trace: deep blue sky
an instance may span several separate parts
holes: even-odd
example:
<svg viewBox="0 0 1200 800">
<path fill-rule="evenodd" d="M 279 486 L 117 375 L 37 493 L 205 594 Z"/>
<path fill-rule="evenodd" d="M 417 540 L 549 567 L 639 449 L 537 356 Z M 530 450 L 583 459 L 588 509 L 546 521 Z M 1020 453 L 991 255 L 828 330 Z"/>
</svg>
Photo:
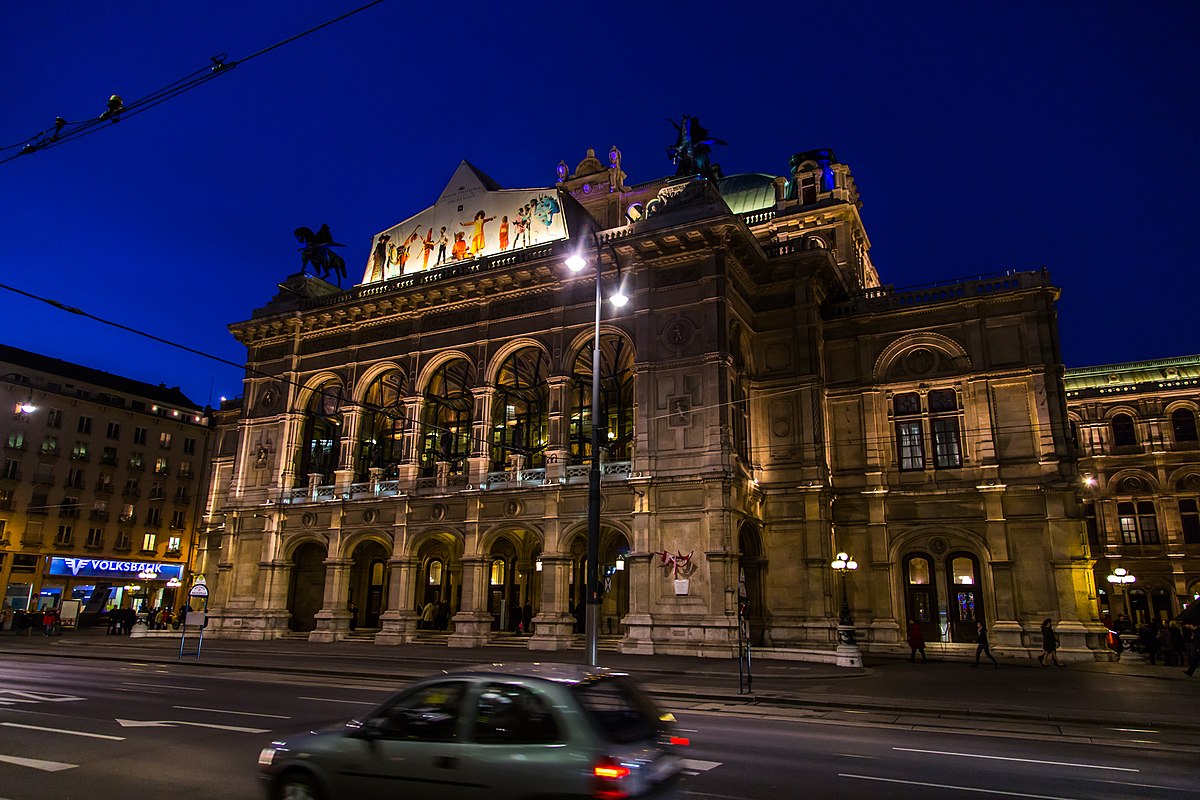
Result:
<svg viewBox="0 0 1200 800">
<path fill-rule="evenodd" d="M 850 165 L 864 200 L 863 214 L 882 281 L 901 287 L 999 271 L 1047 266 L 1063 291 L 1060 318 L 1065 363 L 1076 366 L 1200 353 L 1195 283 L 1200 161 L 1196 79 L 1200 72 L 1200 5 L 1182 2 L 890 3 L 416 3 L 391 1 L 243 65 L 190 93 L 89 137 L 0 166 L 3 283 L 237 362 L 245 356 L 225 325 L 248 318 L 299 265 L 292 229 L 329 223 L 354 279 L 362 275 L 371 236 L 432 203 L 463 157 L 511 188 L 550 185 L 560 158 L 573 167 L 590 147 L 620 146 L 631 184 L 671 172 L 663 149 L 675 139 L 668 119 L 691 113 L 729 144 L 716 154 L 725 172 L 784 172 L 793 151 L 829 146 Z M 201 67 L 218 52 L 237 60 L 363 2 L 199 2 L 42 0 L 7 4 L 0 33 L 0 146 L 18 142 L 62 116 L 73 121 L 99 114 L 113 91 L 133 101 Z M 199 404 L 240 392 L 240 370 L 194 357 L 1 290 L 2 342 L 150 382 L 181 386 Z"/>
</svg>

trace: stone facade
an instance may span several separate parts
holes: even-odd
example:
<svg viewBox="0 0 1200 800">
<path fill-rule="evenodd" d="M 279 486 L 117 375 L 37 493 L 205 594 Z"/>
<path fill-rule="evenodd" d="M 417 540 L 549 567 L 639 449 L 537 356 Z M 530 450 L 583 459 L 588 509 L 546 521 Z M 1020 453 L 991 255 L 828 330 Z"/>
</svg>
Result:
<svg viewBox="0 0 1200 800">
<path fill-rule="evenodd" d="M 1058 352 L 1054 288 L 1046 272 L 1021 272 L 907 292 L 879 284 L 851 171 L 828 150 L 795 154 L 788 175 L 736 175 L 713 182 L 685 176 L 628 186 L 615 147 L 606 166 L 591 153 L 572 171 L 561 163 L 552 192 L 564 211 L 570 237 L 339 289 L 314 278 L 292 275 L 275 298 L 231 329 L 248 351 L 244 399 L 221 409 L 205 557 L 214 635 L 246 638 L 371 636 L 384 645 L 443 635 L 450 646 L 479 645 L 532 613 L 531 649 L 557 650 L 576 644 L 586 538 L 593 330 L 599 324 L 603 425 L 600 566 L 607 581 L 599 630 L 624 652 L 727 656 L 737 651 L 739 601 L 744 597 L 750 641 L 766 655 L 832 660 L 843 596 L 865 651 L 904 652 L 906 619 L 917 619 L 933 649 L 973 655 L 976 619 L 986 620 L 998 652 L 1037 653 L 1041 620 L 1055 619 L 1067 658 L 1105 657 L 1097 614 Z M 597 269 L 603 295 L 622 283 L 632 302 L 596 321 L 596 270 L 573 275 L 563 263 L 578 247 Z M 837 551 L 849 551 L 862 567 L 842 579 L 829 567 Z M 423 625 L 421 609 L 431 602 L 434 621 Z"/>
</svg>

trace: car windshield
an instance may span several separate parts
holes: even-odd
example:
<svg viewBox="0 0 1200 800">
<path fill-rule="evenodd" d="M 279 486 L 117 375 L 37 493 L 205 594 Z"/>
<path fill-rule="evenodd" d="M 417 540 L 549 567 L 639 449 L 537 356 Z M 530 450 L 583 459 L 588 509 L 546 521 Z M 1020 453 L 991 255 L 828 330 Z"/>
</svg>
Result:
<svg viewBox="0 0 1200 800">
<path fill-rule="evenodd" d="M 659 730 L 659 712 L 650 699 L 628 681 L 617 677 L 600 677 L 573 685 L 572 690 L 586 714 L 593 722 L 605 738 L 614 743 L 624 744 L 657 738 Z"/>
</svg>

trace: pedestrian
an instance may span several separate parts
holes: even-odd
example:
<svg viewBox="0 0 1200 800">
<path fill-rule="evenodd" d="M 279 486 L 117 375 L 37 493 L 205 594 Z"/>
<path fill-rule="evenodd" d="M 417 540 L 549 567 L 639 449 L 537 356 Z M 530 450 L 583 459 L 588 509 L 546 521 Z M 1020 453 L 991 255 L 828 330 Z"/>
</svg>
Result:
<svg viewBox="0 0 1200 800">
<path fill-rule="evenodd" d="M 14 612 L 14 630 L 17 635 L 29 635 L 29 615 L 25 609 L 16 609 Z"/>
<path fill-rule="evenodd" d="M 1156 616 L 1150 623 L 1142 626 L 1139 630 L 1138 634 L 1140 644 L 1147 655 L 1151 665 L 1156 665 L 1160 645 L 1159 640 L 1159 621 Z"/>
<path fill-rule="evenodd" d="M 164 607 L 159 614 L 158 623 L 158 628 L 161 630 L 167 630 L 170 624 L 172 613 L 170 607 Z"/>
<path fill-rule="evenodd" d="M 918 651 L 920 654 L 922 663 L 926 663 L 925 643 L 922 628 L 916 621 L 910 618 L 908 621 L 907 636 L 907 642 L 911 650 L 909 659 L 910 663 L 914 663 Z"/>
<path fill-rule="evenodd" d="M 1195 624 L 1189 622 L 1185 624 L 1184 629 L 1185 650 L 1187 661 L 1186 675 L 1191 676 L 1195 673 L 1197 666 L 1200 665 L 1200 632 L 1197 631 Z"/>
<path fill-rule="evenodd" d="M 357 630 L 358 608 L 352 600 L 348 602 L 348 608 L 350 615 L 349 626 L 351 631 Z"/>
<path fill-rule="evenodd" d="M 435 615 L 435 628 L 440 631 L 447 630 L 450 617 L 450 603 L 446 600 L 442 600 L 438 603 Z"/>
<path fill-rule="evenodd" d="M 1177 620 L 1172 620 L 1168 627 L 1169 641 L 1168 664 L 1172 666 L 1184 666 L 1186 663 L 1185 641 L 1184 640 L 1183 629 Z"/>
<path fill-rule="evenodd" d="M 981 655 L 986 654 L 996 668 L 998 668 L 998 663 L 991 652 L 988 640 L 986 627 L 982 621 L 977 621 L 977 647 L 975 661 L 972 665 L 974 667 L 979 667 Z"/>
<path fill-rule="evenodd" d="M 436 613 L 436 604 L 432 601 L 428 601 L 424 606 L 422 610 L 419 627 L 429 630 L 433 630 L 433 624 Z"/>
<path fill-rule="evenodd" d="M 522 627 L 524 634 L 529 635 L 532 631 L 532 624 L 533 612 L 531 602 L 526 602 L 523 607 L 522 612 Z"/>
<path fill-rule="evenodd" d="M 53 635 L 56 621 L 54 608 L 50 607 L 45 607 L 43 614 L 43 635 L 47 637 Z"/>
<path fill-rule="evenodd" d="M 1055 666 L 1061 667 L 1065 666 L 1059 662 L 1056 653 L 1059 641 L 1050 618 L 1046 618 L 1041 625 L 1042 647 L 1043 653 L 1039 655 L 1038 660 L 1043 666 L 1048 666 L 1051 659 Z"/>
</svg>

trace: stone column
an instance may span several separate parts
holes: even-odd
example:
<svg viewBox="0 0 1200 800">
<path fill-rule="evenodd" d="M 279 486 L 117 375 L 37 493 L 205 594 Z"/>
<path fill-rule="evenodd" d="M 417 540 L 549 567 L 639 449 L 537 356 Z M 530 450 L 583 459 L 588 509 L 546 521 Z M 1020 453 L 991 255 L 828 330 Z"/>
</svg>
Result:
<svg viewBox="0 0 1200 800">
<path fill-rule="evenodd" d="M 546 482 L 557 484 L 565 479 L 569 453 L 568 443 L 569 427 L 569 386 L 572 379 L 568 376 L 552 376 L 547 379 L 548 393 L 548 419 L 546 461 Z"/>
<path fill-rule="evenodd" d="M 404 433 L 401 462 L 398 468 L 398 483 L 401 491 L 411 490 L 419 473 L 420 463 L 420 455 L 422 444 L 421 428 L 419 424 L 421 409 L 421 397 L 412 397 L 405 400 L 405 416 L 408 421 Z"/>
<path fill-rule="evenodd" d="M 419 575 L 420 561 L 403 555 L 394 555 L 389 561 L 388 609 L 381 615 L 381 630 L 374 638 L 375 643 L 390 645 L 409 643 L 415 640 L 419 615 L 413 608 L 411 599 L 415 593 L 415 585 Z"/>
<path fill-rule="evenodd" d="M 347 606 L 347 599 L 349 576 L 353 563 L 352 559 L 331 558 L 326 561 L 326 578 L 324 600 L 324 607 L 315 616 L 316 629 L 309 634 L 309 642 L 331 642 L 341 639 L 349 632 L 351 615 Z"/>
<path fill-rule="evenodd" d="M 562 650 L 569 649 L 574 640 L 575 619 L 570 608 L 571 599 L 568 594 L 572 562 L 568 555 L 549 555 L 543 554 L 541 558 L 543 566 L 541 581 L 541 601 L 540 611 L 534 619 L 534 634 L 529 643 L 529 650 Z"/>
<path fill-rule="evenodd" d="M 486 609 L 486 588 L 488 558 L 479 556 L 463 557 L 463 585 L 462 608 L 453 618 L 454 630 L 448 641 L 449 647 L 476 647 L 485 645 L 489 641 L 493 617 Z"/>
</svg>

